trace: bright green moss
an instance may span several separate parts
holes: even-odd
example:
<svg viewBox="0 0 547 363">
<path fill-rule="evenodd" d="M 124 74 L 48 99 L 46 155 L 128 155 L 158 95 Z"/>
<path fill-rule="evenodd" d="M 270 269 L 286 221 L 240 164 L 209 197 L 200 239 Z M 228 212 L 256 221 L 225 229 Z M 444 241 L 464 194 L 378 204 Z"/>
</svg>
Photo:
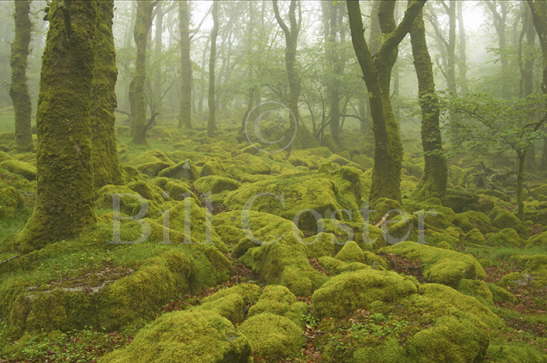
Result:
<svg viewBox="0 0 547 363">
<path fill-rule="evenodd" d="M 350 263 L 342 261 L 333 257 L 328 256 L 324 256 L 317 259 L 324 270 L 330 275 L 336 275 L 345 272 L 360 270 L 364 269 L 368 269 L 371 267 L 361 262 L 354 262 Z"/>
<path fill-rule="evenodd" d="M 140 194 L 133 190 L 129 186 L 115 185 L 106 185 L 97 192 L 98 196 L 96 203 L 96 208 L 107 209 L 116 209 L 119 205 L 120 211 L 130 216 L 135 216 L 141 213 L 146 215 L 143 216 L 151 216 L 159 214 L 159 205 L 153 201 L 147 199 Z"/>
<path fill-rule="evenodd" d="M 249 310 L 248 316 L 252 316 L 263 313 L 270 313 L 286 317 L 290 319 L 297 324 L 301 325 L 304 312 L 307 310 L 307 305 L 302 302 L 298 302 L 295 295 L 290 290 L 283 286 L 279 285 L 267 285 L 264 289 L 257 302 Z"/>
<path fill-rule="evenodd" d="M 209 193 L 212 194 L 216 194 L 221 193 L 227 191 L 231 191 L 235 190 L 239 188 L 241 184 L 235 180 L 227 177 L 217 176 L 212 175 L 212 176 L 201 177 L 194 182 L 194 186 L 199 193 L 205 194 Z"/>
<path fill-rule="evenodd" d="M 497 232 L 487 234 L 485 243 L 489 245 L 495 246 L 516 247 L 521 247 L 525 244 L 522 239 L 514 228 L 504 228 Z"/>
<path fill-rule="evenodd" d="M 36 178 L 36 167 L 28 163 L 18 160 L 10 159 L 0 163 L 0 167 L 12 173 L 20 176 L 30 181 L 35 180 Z"/>
<path fill-rule="evenodd" d="M 270 313 L 262 313 L 250 317 L 239 326 L 239 330 L 248 340 L 254 357 L 272 362 L 278 361 L 285 358 L 296 357 L 299 353 L 304 341 L 303 330 L 295 323 L 286 317 Z"/>
<path fill-rule="evenodd" d="M 520 363 L 524 362 L 529 363 L 542 363 L 546 361 L 547 357 L 545 353 L 541 352 L 533 347 L 528 345 L 516 343 L 510 343 L 506 344 L 491 344 L 488 349 L 488 353 L 487 357 L 489 362 L 502 363 Z"/>
<path fill-rule="evenodd" d="M 158 176 L 162 177 L 166 177 L 181 180 L 192 181 L 196 180 L 199 176 L 199 171 L 193 164 L 189 159 L 172 166 L 164 169 L 159 172 Z"/>
<path fill-rule="evenodd" d="M 352 241 L 345 243 L 341 250 L 336 254 L 335 258 L 345 262 L 359 262 L 364 263 L 365 259 L 364 253 L 358 245 L 355 242 Z"/>
<path fill-rule="evenodd" d="M 181 201 L 188 197 L 193 197 L 191 198 L 197 199 L 194 193 L 191 188 L 190 184 L 181 180 L 176 180 L 168 178 L 162 177 L 158 177 L 151 180 L 153 183 L 162 189 L 165 194 L 169 199 L 174 200 Z"/>
<path fill-rule="evenodd" d="M 493 295 L 490 288 L 488 284 L 483 281 L 478 280 L 462 279 L 458 284 L 457 290 L 467 295 L 472 296 L 476 298 L 483 303 L 488 304 L 493 304 L 494 300 Z"/>
<path fill-rule="evenodd" d="M 306 251 L 308 258 L 318 258 L 324 256 L 331 256 L 335 255 L 338 246 L 336 236 L 330 233 L 322 232 L 318 234 L 304 239 L 304 243 L 306 248 Z"/>
<path fill-rule="evenodd" d="M 522 222 L 516 215 L 509 211 L 498 207 L 496 207 L 490 211 L 489 215 L 491 219 L 494 226 L 500 229 L 511 228 L 515 229 L 521 236 L 525 236 L 525 230 L 524 226 Z"/>
<path fill-rule="evenodd" d="M 492 224 L 490 218 L 485 214 L 481 212 L 477 211 L 468 211 L 456 214 L 454 221 L 454 224 L 462 229 L 466 232 L 476 228 L 483 233 L 493 232 Z"/>
<path fill-rule="evenodd" d="M 526 247 L 529 248 L 541 247 L 542 248 L 547 248 L 547 231 L 546 230 L 545 232 L 535 235 L 529 238 L 526 242 Z"/>
<path fill-rule="evenodd" d="M 420 261 L 423 265 L 423 275 L 428 281 L 441 283 L 453 286 L 457 286 L 458 282 L 463 278 L 472 279 L 481 279 L 486 276 L 485 271 L 475 257 L 454 251 L 425 245 L 412 242 L 403 242 L 389 247 L 383 248 L 381 252 L 398 255 L 406 258 Z"/>
<path fill-rule="evenodd" d="M 488 283 L 487 285 L 491 292 L 493 300 L 493 302 L 498 303 L 505 303 L 507 302 L 514 303 L 518 300 L 517 299 L 514 295 L 504 288 L 492 283 Z"/>
<path fill-rule="evenodd" d="M 331 278 L 322 287 L 315 291 L 312 297 L 313 308 L 317 315 L 321 317 L 344 317 L 358 309 L 365 308 L 370 304 L 376 301 L 380 301 L 388 303 L 394 303 L 401 298 L 417 291 L 417 286 L 413 281 L 393 272 L 387 271 L 381 271 L 369 269 L 352 272 L 347 272 Z"/>
<path fill-rule="evenodd" d="M 16 216 L 19 209 L 23 207 L 23 200 L 22 198 L 15 188 L 8 186 L 0 186 L 0 218 L 12 218 Z"/>
<path fill-rule="evenodd" d="M 201 363 L 205 362 L 230 363 L 240 363 L 249 362 L 250 348 L 246 338 L 236 330 L 229 320 L 211 311 L 202 310 L 183 311 L 164 314 L 139 332 L 132 343 L 101 358 L 99 362 L 104 363 L 148 362 L 169 363 Z"/>
<path fill-rule="evenodd" d="M 470 242 L 470 243 L 482 245 L 485 241 L 485 237 L 484 236 L 478 228 L 474 228 L 465 234 L 464 239 L 466 242 Z"/>
<path fill-rule="evenodd" d="M 259 286 L 252 284 L 239 284 L 233 287 L 223 289 L 203 299 L 201 304 L 196 309 L 212 310 L 234 323 L 239 323 L 244 320 L 246 312 L 250 306 L 256 302 L 261 293 L 261 289 Z"/>
</svg>

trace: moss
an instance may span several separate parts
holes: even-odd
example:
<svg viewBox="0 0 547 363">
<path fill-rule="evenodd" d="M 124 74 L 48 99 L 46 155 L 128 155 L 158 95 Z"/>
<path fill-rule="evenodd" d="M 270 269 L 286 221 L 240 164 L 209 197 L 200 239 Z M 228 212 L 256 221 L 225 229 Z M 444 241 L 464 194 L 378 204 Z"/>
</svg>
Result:
<svg viewBox="0 0 547 363">
<path fill-rule="evenodd" d="M 310 265 L 307 257 L 302 234 L 294 224 L 287 220 L 270 214 L 252 211 L 232 211 L 215 216 L 215 227 L 225 227 L 227 224 L 240 230 L 222 228 L 225 233 L 229 232 L 228 238 L 233 239 L 241 237 L 234 254 L 240 256 L 240 260 L 258 274 L 261 279 L 269 284 L 281 284 L 286 286 L 294 293 L 298 295 L 309 295 L 312 291 L 323 283 L 325 278 Z"/>
<path fill-rule="evenodd" d="M 342 210 L 353 211 L 348 217 L 348 213 L 344 213 L 338 218 L 350 220 L 358 216 L 357 206 L 354 195 L 351 200 L 348 194 L 341 191 L 329 176 L 305 174 L 274 178 L 269 180 L 244 185 L 237 190 L 229 194 L 225 201 L 225 205 L 231 209 L 240 209 L 247 208 L 277 215 L 295 221 L 301 229 L 309 231 L 317 231 L 317 221 L 321 218 L 332 218 Z"/>
<path fill-rule="evenodd" d="M 529 248 L 537 248 L 535 247 L 547 248 L 547 231 L 544 232 L 536 235 L 535 235 L 529 238 L 526 242 L 526 247 Z"/>
<path fill-rule="evenodd" d="M 413 353 L 418 357 L 417 362 L 457 362 L 461 363 L 470 362 L 478 362 L 483 360 L 487 350 L 489 342 L 488 336 L 469 321 L 462 321 L 453 317 L 443 317 L 437 321 L 435 326 L 422 330 L 412 337 L 409 343 L 411 345 Z"/>
<path fill-rule="evenodd" d="M 340 260 L 346 262 L 360 262 L 364 263 L 365 258 L 364 253 L 358 245 L 355 242 L 351 241 L 346 243 L 345 243 L 341 250 L 337 253 L 335 257 Z"/>
<path fill-rule="evenodd" d="M 481 245 L 485 242 L 485 238 L 483 234 L 481 233 L 479 229 L 475 228 L 474 228 L 465 234 L 464 238 L 466 242 L 470 242 L 476 244 L 481 244 Z"/>
<path fill-rule="evenodd" d="M 159 172 L 158 176 L 189 181 L 195 181 L 199 176 L 199 171 L 193 164 L 190 160 L 186 160 L 168 168 L 163 169 Z"/>
<path fill-rule="evenodd" d="M 0 218 L 13 218 L 18 214 L 19 209 L 23 207 L 23 200 L 22 198 L 15 188 L 8 186 L 0 186 Z"/>
<path fill-rule="evenodd" d="M 322 287 L 315 291 L 312 297 L 313 308 L 317 315 L 321 317 L 344 317 L 358 309 L 366 308 L 372 303 L 376 301 L 380 301 L 388 303 L 394 303 L 399 299 L 410 294 L 417 292 L 417 286 L 413 281 L 393 272 L 387 271 L 381 271 L 370 269 L 343 273 L 328 280 Z"/>
<path fill-rule="evenodd" d="M 212 194 L 216 194 L 228 191 L 232 191 L 238 189 L 241 184 L 235 180 L 227 177 L 217 176 L 209 176 L 201 177 L 194 182 L 194 186 L 199 193 L 205 194 L 209 193 Z"/>
<path fill-rule="evenodd" d="M 359 362 L 372 362 L 395 363 L 405 361 L 409 361 L 409 358 L 404 349 L 396 339 L 392 337 L 388 337 L 384 343 L 378 346 L 359 348 L 353 354 L 352 361 L 356 363 Z"/>
<path fill-rule="evenodd" d="M 455 217 L 454 224 L 462 229 L 467 232 L 475 228 L 477 228 L 482 234 L 486 233 L 493 232 L 494 228 L 492 227 L 492 223 L 489 217 L 485 214 L 481 212 L 475 211 L 467 211 L 462 213 L 458 213 Z"/>
<path fill-rule="evenodd" d="M 384 248 L 380 251 L 384 253 L 399 255 L 409 259 L 417 260 L 423 264 L 423 275 L 428 281 L 441 283 L 452 286 L 456 286 L 461 279 L 483 279 L 486 275 L 485 271 L 477 260 L 473 256 L 445 249 L 433 247 L 412 242 L 403 242 L 392 246 Z"/>
<path fill-rule="evenodd" d="M 493 304 L 494 300 L 493 295 L 490 288 L 488 284 L 483 281 L 478 280 L 462 279 L 458 285 L 457 290 L 467 295 L 472 296 L 476 298 L 483 303 L 488 304 Z"/>
<path fill-rule="evenodd" d="M 521 236 L 525 236 L 525 229 L 523 224 L 517 216 L 511 212 L 502 208 L 496 207 L 490 211 L 489 215 L 491 219 L 494 226 L 500 229 L 508 228 L 512 228 L 516 230 Z"/>
<path fill-rule="evenodd" d="M 250 349 L 247 339 L 238 332 L 228 320 L 211 311 L 183 311 L 165 314 L 139 332 L 131 344 L 124 348 L 115 351 L 100 359 L 100 363 L 131 362 L 157 362 L 168 363 L 183 362 L 194 363 L 211 362 L 236 363 L 249 361 Z"/>
<path fill-rule="evenodd" d="M 326 272 L 330 275 L 336 275 L 345 272 L 360 270 L 364 269 L 368 269 L 371 267 L 361 262 L 354 262 L 350 263 L 342 261 L 333 257 L 327 256 L 323 256 L 318 259 L 319 263 Z"/>
<path fill-rule="evenodd" d="M 12 159 L 10 159 L 0 163 L 0 167 L 12 173 L 20 176 L 30 181 L 36 180 L 37 171 L 35 167 L 30 164 L 25 162 Z"/>
<path fill-rule="evenodd" d="M 546 361 L 546 355 L 533 347 L 528 345 L 516 343 L 509 343 L 507 344 L 491 344 L 488 349 L 488 361 L 498 363 L 520 363 L 524 362 L 529 363 L 541 363 Z"/>
<path fill-rule="evenodd" d="M 252 284 L 239 284 L 233 287 L 222 289 L 215 293 L 201 300 L 201 305 L 196 309 L 212 310 L 234 323 L 239 323 L 243 321 L 246 313 L 250 306 L 256 302 L 260 296 L 261 290 L 259 286 Z"/>
<path fill-rule="evenodd" d="M 448 207 L 455 211 L 456 213 L 460 213 L 471 210 L 477 210 L 480 205 L 478 196 L 472 193 L 463 190 L 457 189 L 448 189 L 445 196 L 443 198 L 443 204 Z"/>
<path fill-rule="evenodd" d="M 514 295 L 504 288 L 492 283 L 488 283 L 487 285 L 491 292 L 493 298 L 493 302 L 498 304 L 499 303 L 515 303 L 517 300 L 516 296 Z"/>
<path fill-rule="evenodd" d="M 353 241 L 357 242 L 362 249 L 368 250 L 385 245 L 384 232 L 380 228 L 368 223 L 346 221 L 342 221 L 335 219 L 320 219 L 318 222 L 318 230 L 327 233 L 333 234 L 336 238 L 336 244 L 339 246 L 343 246 L 346 242 Z"/>
<path fill-rule="evenodd" d="M 159 205 L 153 201 L 147 199 L 127 186 L 115 185 L 106 185 L 97 192 L 98 195 L 96 203 L 96 207 L 109 210 L 114 209 L 117 202 L 119 200 L 120 211 L 130 216 L 136 216 L 141 212 L 141 217 L 159 215 Z"/>
<path fill-rule="evenodd" d="M 511 228 L 505 228 L 495 233 L 490 233 L 486 235 L 486 242 L 488 245 L 497 246 L 521 247 L 525 244 L 515 229 Z"/>
<path fill-rule="evenodd" d="M 135 181 L 128 184 L 127 187 L 133 191 L 137 192 L 144 198 L 148 200 L 153 201 L 159 204 L 163 203 L 166 199 L 163 192 L 160 188 L 155 185 L 151 183 L 147 183 L 143 181 Z"/>
<path fill-rule="evenodd" d="M 304 243 L 306 248 L 306 251 L 308 258 L 318 258 L 324 256 L 335 256 L 338 245 L 337 247 L 337 239 L 335 235 L 328 233 L 322 232 L 318 234 L 304 239 Z"/>
<path fill-rule="evenodd" d="M 370 222 L 374 224 L 378 222 L 388 213 L 395 211 L 401 211 L 401 206 L 398 201 L 386 198 L 378 198 L 375 202 L 372 207 L 370 219 Z"/>
<path fill-rule="evenodd" d="M 193 197 L 191 198 L 197 199 L 189 184 L 181 180 L 175 180 L 168 178 L 163 177 L 153 178 L 151 182 L 160 187 L 169 199 L 174 200 L 181 201 L 188 197 Z"/>
<path fill-rule="evenodd" d="M 307 305 L 302 302 L 298 302 L 295 295 L 290 290 L 283 286 L 279 285 L 267 285 L 257 301 L 249 310 L 248 317 L 263 313 L 270 313 L 286 317 L 300 326 L 302 323 L 303 315 L 307 309 Z"/>
<path fill-rule="evenodd" d="M 268 361 L 278 361 L 285 358 L 296 357 L 299 353 L 304 341 L 303 331 L 299 326 L 289 319 L 279 315 L 268 313 L 263 313 L 252 316 L 240 325 L 239 330 L 248 340 L 254 357 Z"/>
</svg>

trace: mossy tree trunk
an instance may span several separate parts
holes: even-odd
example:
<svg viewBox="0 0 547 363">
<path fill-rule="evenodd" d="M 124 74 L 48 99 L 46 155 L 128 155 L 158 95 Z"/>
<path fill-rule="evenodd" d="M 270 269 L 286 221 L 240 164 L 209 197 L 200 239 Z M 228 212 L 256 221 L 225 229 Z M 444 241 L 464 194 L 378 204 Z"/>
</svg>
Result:
<svg viewBox="0 0 547 363">
<path fill-rule="evenodd" d="M 373 128 L 375 139 L 375 151 L 373 175 L 370 197 L 371 204 L 383 197 L 397 200 L 401 200 L 400 184 L 401 180 L 402 150 L 398 123 L 393 113 L 390 96 L 390 87 L 391 75 L 398 53 L 398 46 L 411 29 L 413 23 L 427 0 L 414 0 L 409 6 L 400 24 L 396 25 L 394 14 L 395 1 L 382 1 L 380 5 L 379 14 L 380 27 L 383 34 L 383 41 L 377 53 L 372 55 L 363 34 L 363 26 L 359 2 L 354 0 L 346 0 L 348 10 L 353 46 L 368 89 L 370 107 L 373 123 Z"/>
<path fill-rule="evenodd" d="M 52 241 L 57 241 L 74 237 L 86 227 L 96 222 L 93 210 L 94 194 L 91 154 L 90 102 L 93 88 L 94 42 L 97 24 L 97 1 L 77 1 L 55 0 L 51 3 L 48 14 L 50 24 L 43 58 L 37 117 L 38 136 L 37 165 L 38 173 L 36 203 L 34 212 L 17 239 L 18 248 L 23 251 L 39 248 Z"/>
<path fill-rule="evenodd" d="M 285 64 L 287 73 L 289 93 L 287 102 L 290 113 L 291 128 L 298 128 L 300 125 L 300 114 L 298 106 L 301 92 L 301 82 L 297 67 L 297 50 L 298 38 L 302 23 L 301 4 L 295 0 L 290 1 L 288 14 L 289 20 L 289 24 L 285 23 L 280 14 L 278 0 L 272 0 L 276 21 L 283 31 L 285 38 Z"/>
<path fill-rule="evenodd" d="M 27 75 L 26 75 L 28 60 L 32 26 L 30 18 L 30 8 L 31 0 L 14 0 L 14 8 L 15 37 L 11 47 L 11 56 L 10 60 L 11 70 L 11 84 L 9 93 L 12 100 L 15 113 L 15 136 L 16 148 L 18 152 L 23 152 L 32 151 L 33 147 L 31 121 L 31 114 L 32 110 L 30 97 L 27 84 Z"/>
<path fill-rule="evenodd" d="M 150 30 L 152 25 L 153 15 L 153 10 L 156 2 L 148 1 L 139 1 L 137 4 L 137 12 L 134 31 L 134 39 L 136 46 L 136 58 L 135 73 L 130 85 L 130 100 L 132 128 L 132 140 L 134 144 L 146 144 L 147 120 L 145 89 L 147 73 L 147 54 Z"/>
<path fill-rule="evenodd" d="M 217 129 L 216 114 L 216 74 L 215 74 L 217 50 L 217 41 L 219 29 L 219 2 L 214 0 L 212 7 L 213 27 L 211 31 L 210 40 L 211 40 L 209 62 L 209 78 L 208 101 L 208 107 L 209 111 L 208 118 L 208 126 L 207 128 L 209 136 L 213 136 Z"/>
<path fill-rule="evenodd" d="M 434 76 L 432 63 L 427 44 L 425 27 L 422 12 L 417 17 L 410 33 L 411 37 L 412 50 L 418 82 L 420 105 L 422 113 L 422 122 L 421 135 L 425 161 L 424 176 L 419 187 L 418 193 L 421 198 L 435 197 L 439 197 L 443 196 L 446 190 L 448 172 L 446 159 L 443 154 L 441 133 L 439 125 L 440 109 L 439 100 L 436 93 L 435 88 Z"/>
<path fill-rule="evenodd" d="M 465 94 L 468 93 L 467 68 L 467 42 L 466 37 L 465 22 L 463 12 L 464 2 L 457 2 L 458 26 L 458 40 L 459 48 L 458 67 L 459 81 L 461 93 Z"/>
<path fill-rule="evenodd" d="M 191 47 L 190 26 L 191 12 L 190 5 L 188 0 L 179 0 L 179 27 L 180 41 L 181 63 L 181 97 L 180 104 L 179 127 L 193 128 L 191 120 L 192 116 L 192 74 Z"/>
<path fill-rule="evenodd" d="M 532 14 L 529 7 L 523 2 L 521 6 L 522 26 L 522 33 L 519 42 L 518 50 L 520 75 L 521 75 L 520 84 L 520 97 L 525 98 L 534 93 L 534 72 L 535 60 L 534 54 L 531 53 L 535 51 L 536 34 L 532 19 Z M 536 166 L 536 156 L 534 144 L 532 143 L 529 148 L 526 155 L 525 166 L 526 170 L 534 170 Z M 530 119 L 538 118 L 536 112 L 530 112 Z"/>
<path fill-rule="evenodd" d="M 95 189 L 97 189 L 107 184 L 121 184 L 122 178 L 117 153 L 115 133 L 115 111 L 117 104 L 115 89 L 117 78 L 116 58 L 112 28 L 114 5 L 114 0 L 102 0 L 97 2 L 97 29 L 94 48 L 95 52 L 95 59 L 90 121 L 92 130 L 92 163 Z"/>
</svg>

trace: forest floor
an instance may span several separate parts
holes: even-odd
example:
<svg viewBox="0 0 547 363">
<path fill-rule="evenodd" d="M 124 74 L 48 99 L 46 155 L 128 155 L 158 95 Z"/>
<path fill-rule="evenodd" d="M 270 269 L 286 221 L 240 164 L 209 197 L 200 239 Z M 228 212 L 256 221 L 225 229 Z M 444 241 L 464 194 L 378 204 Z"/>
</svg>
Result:
<svg viewBox="0 0 547 363">
<path fill-rule="evenodd" d="M 371 180 L 372 153 L 359 150 L 357 136 L 346 135 L 348 145 L 357 150 L 337 152 L 304 140 L 290 153 L 237 142 L 237 128 L 223 131 L 221 136 L 208 138 L 204 130 L 182 131 L 163 126 L 151 129 L 148 147 L 130 145 L 125 127 L 119 128 L 119 154 L 126 184 L 105 186 L 97 192 L 97 224 L 76 239 L 53 243 L 38 251 L 22 255 L 17 252 L 14 234 L 21 229 L 32 210 L 36 183 L 35 154 L 13 154 L 12 134 L 0 134 L 0 362 L 495 362 L 547 362 L 546 324 L 547 320 L 547 176 L 528 174 L 524 222 L 515 217 L 511 177 L 482 190 L 469 182 L 476 177 L 476 168 L 465 158 L 451 162 L 449 194 L 443 199 L 415 200 L 412 194 L 420 180 L 423 163 L 418 153 L 407 153 L 403 168 L 402 203 L 383 198 L 372 212 L 366 209 Z"/>
</svg>

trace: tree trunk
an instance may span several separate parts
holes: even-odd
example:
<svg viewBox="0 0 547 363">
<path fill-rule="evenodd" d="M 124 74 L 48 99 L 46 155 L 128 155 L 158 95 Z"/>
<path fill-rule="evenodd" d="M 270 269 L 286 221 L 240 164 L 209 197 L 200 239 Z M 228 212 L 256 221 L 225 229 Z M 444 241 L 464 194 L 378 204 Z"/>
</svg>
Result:
<svg viewBox="0 0 547 363">
<path fill-rule="evenodd" d="M 32 26 L 30 18 L 30 6 L 31 0 L 14 0 L 15 11 L 14 15 L 15 31 L 15 37 L 11 47 L 11 56 L 10 63 L 12 72 L 11 77 L 10 96 L 12 100 L 15 113 L 15 136 L 16 148 L 18 152 L 25 152 L 33 150 L 31 122 L 31 114 L 32 110 L 30 97 L 27 84 L 27 77 L 26 75 L 28 60 Z"/>
<path fill-rule="evenodd" d="M 464 2 L 460 1 L 457 3 L 458 21 L 459 55 L 459 59 L 458 64 L 460 89 L 462 94 L 468 94 L 467 66 L 467 44 L 465 26 L 464 18 L 463 13 Z"/>
<path fill-rule="evenodd" d="M 94 194 L 91 155 L 91 144 L 90 111 L 94 62 L 94 40 L 97 23 L 97 1 L 71 1 L 53 0 L 48 12 L 50 24 L 43 59 L 37 116 L 38 137 L 37 166 L 38 173 L 36 203 L 34 212 L 17 239 L 18 248 L 24 252 L 42 247 L 49 242 L 72 238 L 79 234 L 83 229 L 95 222 L 94 207 Z"/>
<path fill-rule="evenodd" d="M 139 1 L 137 5 L 137 14 L 134 32 L 134 38 L 136 46 L 136 58 L 135 73 L 130 85 L 130 90 L 132 130 L 132 142 L 135 144 L 146 144 L 146 134 L 147 130 L 146 117 L 147 116 L 145 95 L 147 52 L 150 30 L 152 23 L 154 2 L 146 1 Z"/>
<path fill-rule="evenodd" d="M 518 216 L 522 221 L 524 217 L 523 187 L 524 179 L 524 173 L 526 154 L 526 150 L 521 152 L 517 152 L 517 188 L 516 195 L 518 210 Z"/>
<path fill-rule="evenodd" d="M 191 53 L 190 26 L 191 12 L 189 0 L 181 0 L 179 3 L 179 27 L 180 39 L 181 61 L 181 99 L 180 104 L 179 127 L 185 127 L 191 129 L 192 125 L 191 118 L 192 120 L 192 66 Z"/>
<path fill-rule="evenodd" d="M 385 39 L 375 56 L 371 54 L 363 34 L 363 26 L 360 8 L 358 1 L 346 0 L 348 10 L 353 46 L 368 89 L 375 141 L 375 149 L 373 177 L 370 196 L 370 200 L 373 205 L 379 198 L 401 199 L 400 187 L 402 158 L 403 151 L 399 131 L 399 125 L 393 114 L 390 96 L 390 89 L 391 73 L 398 54 L 398 46 L 410 30 L 415 19 L 425 4 L 425 0 L 413 1 L 407 10 L 400 24 L 396 26 L 394 15 L 394 1 L 383 1 L 380 5 L 379 16 L 380 26 Z"/>
<path fill-rule="evenodd" d="M 217 129 L 216 118 L 216 96 L 215 92 L 216 80 L 215 70 L 217 51 L 217 42 L 219 22 L 219 5 L 218 1 L 214 1 L 212 10 L 213 22 L 213 26 L 210 37 L 211 41 L 209 63 L 209 80 L 208 103 L 209 112 L 208 121 L 208 136 L 213 136 Z"/>
<path fill-rule="evenodd" d="M 439 100 L 436 93 L 435 88 L 433 68 L 427 44 L 423 14 L 420 14 L 416 19 L 410 34 L 415 68 L 418 80 L 420 106 L 422 111 L 422 128 L 421 133 L 425 164 L 423 180 L 421 182 L 418 193 L 422 199 L 426 199 L 429 197 L 441 197 L 445 194 L 447 183 L 447 176 L 448 172 L 446 160 L 443 154 L 441 133 L 439 125 L 440 109 Z"/>
<path fill-rule="evenodd" d="M 117 153 L 115 131 L 115 111 L 117 103 L 115 90 L 117 78 L 116 57 L 112 30 L 114 5 L 114 0 L 102 0 L 97 2 L 98 21 L 94 48 L 95 54 L 95 62 L 90 120 L 92 131 L 92 166 L 94 174 L 94 184 L 96 189 L 108 184 L 118 184 L 122 182 L 122 177 L 119 165 Z"/>
<path fill-rule="evenodd" d="M 159 2 L 156 8 L 155 22 L 154 47 L 154 76 L 152 80 L 152 91 L 153 93 L 150 98 L 151 104 L 152 104 L 151 109 L 157 113 L 161 113 L 162 105 L 162 87 L 163 83 L 162 74 L 162 63 L 163 65 L 162 55 L 163 43 L 162 43 L 164 24 L 164 17 L 167 13 L 161 8 L 163 3 Z"/>
</svg>

